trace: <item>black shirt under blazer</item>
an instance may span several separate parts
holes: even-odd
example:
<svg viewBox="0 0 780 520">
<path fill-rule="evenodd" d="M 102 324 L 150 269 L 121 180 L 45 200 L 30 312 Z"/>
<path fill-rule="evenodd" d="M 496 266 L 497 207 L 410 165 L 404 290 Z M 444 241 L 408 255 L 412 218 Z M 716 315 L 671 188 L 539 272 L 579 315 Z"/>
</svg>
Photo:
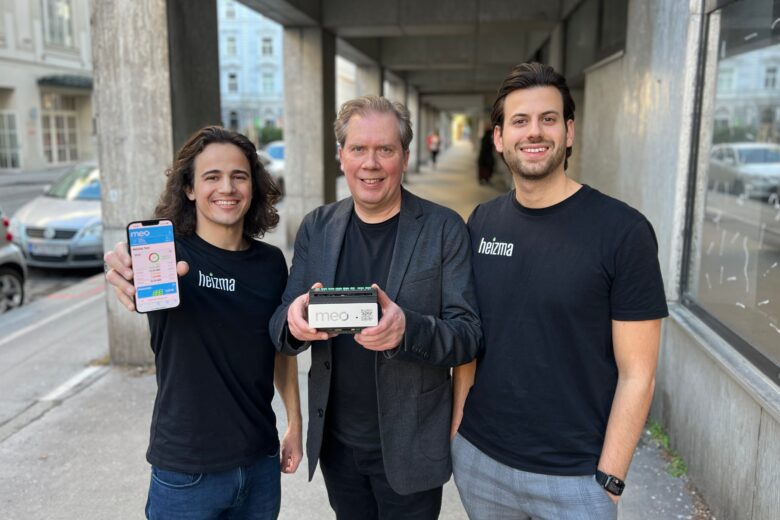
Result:
<svg viewBox="0 0 780 520">
<path fill-rule="evenodd" d="M 396 240 L 385 293 L 403 309 L 406 319 L 406 333 L 398 348 L 376 354 L 376 375 L 381 443 L 386 476 L 393 489 L 400 494 L 409 494 L 443 485 L 451 475 L 449 440 L 452 397 L 450 367 L 468 362 L 476 356 L 482 339 L 474 288 L 468 232 L 461 218 L 451 210 L 420 198 L 402 189 L 402 200 Z M 281 304 L 270 321 L 271 336 L 279 350 L 293 356 L 309 347 L 289 337 L 286 320 L 288 305 L 318 281 L 328 287 L 333 285 L 346 228 L 353 209 L 352 198 L 318 208 L 306 215 L 297 234 L 291 271 Z M 331 377 L 331 344 L 329 340 L 313 342 L 308 386 L 309 416 L 307 447 L 310 480 L 314 474 L 321 449 Z"/>
</svg>

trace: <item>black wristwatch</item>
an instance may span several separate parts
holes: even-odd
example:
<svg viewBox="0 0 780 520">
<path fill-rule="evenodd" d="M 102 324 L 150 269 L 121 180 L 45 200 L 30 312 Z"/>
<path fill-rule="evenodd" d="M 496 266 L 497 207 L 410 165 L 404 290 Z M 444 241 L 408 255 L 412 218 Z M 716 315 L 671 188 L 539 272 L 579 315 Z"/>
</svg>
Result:
<svg viewBox="0 0 780 520">
<path fill-rule="evenodd" d="M 625 482 L 615 476 L 604 473 L 597 469 L 596 468 L 595 477 L 597 482 L 606 490 L 610 493 L 616 496 L 620 496 L 623 492 L 625 488 Z"/>
</svg>

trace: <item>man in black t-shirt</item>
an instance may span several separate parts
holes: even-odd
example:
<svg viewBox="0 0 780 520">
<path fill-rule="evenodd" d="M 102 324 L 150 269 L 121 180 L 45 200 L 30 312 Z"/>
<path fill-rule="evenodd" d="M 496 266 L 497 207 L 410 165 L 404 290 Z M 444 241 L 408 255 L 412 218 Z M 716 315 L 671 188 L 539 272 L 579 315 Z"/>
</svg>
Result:
<svg viewBox="0 0 780 520">
<path fill-rule="evenodd" d="M 653 391 L 661 322 L 667 311 L 653 228 L 638 211 L 566 176 L 565 171 L 574 140 L 574 105 L 564 78 L 548 66 L 534 63 L 518 65 L 504 80 L 492 110 L 493 142 L 514 176 L 515 190 L 476 208 L 468 221 L 477 294 L 484 334 L 484 348 L 475 362 L 454 369 L 453 450 L 454 477 L 466 509 L 471 519 L 614 519 L 629 465 L 648 413 Z"/>
<path fill-rule="evenodd" d="M 307 444 L 310 479 L 319 460 L 331 505 L 339 519 L 436 519 L 440 512 L 443 485 L 450 477 L 449 432 L 451 417 L 451 388 L 450 367 L 467 362 L 475 357 L 482 337 L 475 302 L 467 229 L 458 214 L 404 191 L 400 181 L 408 162 L 412 133 L 408 110 L 403 105 L 374 96 L 350 100 L 342 106 L 335 124 L 341 164 L 352 197 L 317 209 L 305 216 L 296 239 L 294 257 L 282 304 L 271 321 L 271 334 L 279 350 L 296 355 L 311 346 L 312 361 L 309 376 L 309 418 Z M 382 314 L 378 324 L 357 334 L 329 338 L 327 333 L 309 328 L 306 317 L 309 287 L 316 286 L 376 286 Z"/>
<path fill-rule="evenodd" d="M 302 457 L 301 426 L 296 360 L 276 354 L 266 325 L 280 301 L 287 277 L 286 262 L 280 250 L 255 239 L 279 222 L 274 205 L 280 193 L 258 161 L 255 148 L 246 137 L 221 127 L 206 127 L 195 133 L 179 151 L 154 216 L 174 222 L 181 303 L 178 307 L 148 313 L 158 386 L 153 413 L 147 460 L 153 465 L 145 516 L 151 519 L 276 519 L 280 508 L 280 472 L 294 473 Z M 131 261 L 124 242 L 106 255 L 107 279 L 116 288 L 117 297 L 130 311 L 134 310 Z M 280 445 L 271 402 L 275 383 L 287 411 L 288 429 Z"/>
</svg>

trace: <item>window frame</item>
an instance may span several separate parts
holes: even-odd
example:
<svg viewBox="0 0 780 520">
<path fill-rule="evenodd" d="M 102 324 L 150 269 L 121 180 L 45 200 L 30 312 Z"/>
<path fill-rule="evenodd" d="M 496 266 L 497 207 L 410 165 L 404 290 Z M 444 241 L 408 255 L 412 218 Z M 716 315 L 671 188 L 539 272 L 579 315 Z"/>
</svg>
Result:
<svg viewBox="0 0 780 520">
<path fill-rule="evenodd" d="M 73 26 L 73 4 L 72 0 L 41 0 L 41 6 L 43 17 L 43 32 L 44 44 L 49 47 L 53 47 L 63 49 L 72 49 L 76 48 L 75 30 Z M 68 6 L 70 14 L 70 18 L 63 26 L 67 31 L 68 35 L 63 32 L 63 42 L 53 41 L 51 30 L 52 30 L 52 21 L 49 15 L 49 7 L 52 2 L 65 2 Z M 70 43 L 66 43 L 69 38 Z"/>
<path fill-rule="evenodd" d="M 705 0 L 705 9 L 699 36 L 699 50 L 697 60 L 696 84 L 691 133 L 691 151 L 688 166 L 688 176 L 685 215 L 683 230 L 683 242 L 679 286 L 680 303 L 729 344 L 776 385 L 780 388 L 780 364 L 774 362 L 723 322 L 719 318 L 699 304 L 691 292 L 690 279 L 694 242 L 694 235 L 698 210 L 697 204 L 701 202 L 698 198 L 700 156 L 702 152 L 702 125 L 704 121 L 703 112 L 705 92 L 709 92 L 706 84 L 708 61 L 710 54 L 711 39 L 720 37 L 712 29 L 712 17 L 717 11 L 738 0 Z M 713 130 L 715 125 L 716 115 L 713 111 L 712 116 Z M 717 76 L 714 76 L 715 85 L 710 88 L 717 88 Z"/>
</svg>

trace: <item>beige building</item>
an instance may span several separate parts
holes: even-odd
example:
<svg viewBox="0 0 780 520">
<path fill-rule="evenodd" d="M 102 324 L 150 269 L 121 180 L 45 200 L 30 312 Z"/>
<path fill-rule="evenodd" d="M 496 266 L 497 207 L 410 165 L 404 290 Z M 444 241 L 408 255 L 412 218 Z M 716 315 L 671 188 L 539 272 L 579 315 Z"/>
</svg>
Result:
<svg viewBox="0 0 780 520">
<path fill-rule="evenodd" d="M 37 170 L 94 158 L 95 141 L 92 122 L 92 64 L 89 22 L 89 0 L 0 0 L 0 170 Z"/>
</svg>

